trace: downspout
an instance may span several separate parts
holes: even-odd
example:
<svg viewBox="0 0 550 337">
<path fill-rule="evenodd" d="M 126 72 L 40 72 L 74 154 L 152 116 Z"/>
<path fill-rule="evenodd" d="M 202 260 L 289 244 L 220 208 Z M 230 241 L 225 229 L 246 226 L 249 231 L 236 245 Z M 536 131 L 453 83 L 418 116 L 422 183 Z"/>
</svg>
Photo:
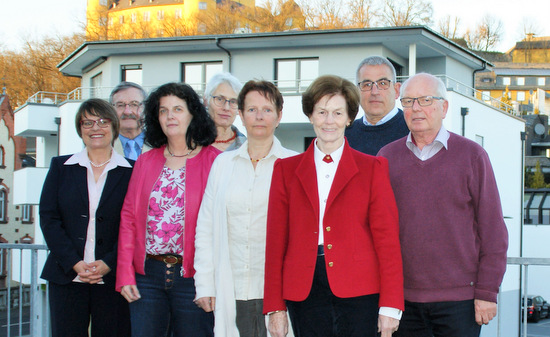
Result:
<svg viewBox="0 0 550 337">
<path fill-rule="evenodd" d="M 487 62 L 483 61 L 483 67 L 479 69 L 475 69 L 473 72 L 472 83 L 472 87 L 475 91 L 475 76 L 477 72 L 479 72 L 483 71 L 487 69 Z M 474 95 L 475 97 L 475 92 Z"/>
<path fill-rule="evenodd" d="M 232 69 L 232 56 L 230 51 L 220 45 L 221 41 L 221 39 L 219 38 L 215 38 L 216 42 L 216 46 L 220 49 L 226 52 L 228 56 L 229 61 L 228 64 L 228 72 L 231 73 Z"/>
</svg>

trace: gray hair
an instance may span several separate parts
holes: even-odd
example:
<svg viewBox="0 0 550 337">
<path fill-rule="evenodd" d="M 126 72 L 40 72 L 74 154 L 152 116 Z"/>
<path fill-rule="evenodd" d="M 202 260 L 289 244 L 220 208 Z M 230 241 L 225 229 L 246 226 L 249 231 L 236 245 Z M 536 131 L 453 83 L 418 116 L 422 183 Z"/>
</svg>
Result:
<svg viewBox="0 0 550 337">
<path fill-rule="evenodd" d="M 390 70 L 392 74 L 392 78 L 390 80 L 395 84 L 397 79 L 395 67 L 393 65 L 387 58 L 380 56 L 369 56 L 361 61 L 356 71 L 356 82 L 359 82 L 359 73 L 362 67 L 366 65 L 369 66 L 383 65 L 387 66 Z"/>
<path fill-rule="evenodd" d="M 402 85 L 400 89 L 400 96 L 404 98 L 404 93 L 406 89 L 406 88 L 409 84 L 410 80 L 416 77 L 420 76 L 430 78 L 435 85 L 436 83 L 436 92 L 434 96 L 438 96 L 443 98 L 443 99 L 447 100 L 447 89 L 445 84 L 440 78 L 428 73 L 422 72 L 414 75 L 408 78 Z"/>
<path fill-rule="evenodd" d="M 147 94 L 143 87 L 138 84 L 131 82 L 124 81 L 120 83 L 111 91 L 111 93 L 109 98 L 109 102 L 112 104 L 114 103 L 113 100 L 113 96 L 119 92 L 128 89 L 133 88 L 137 89 L 141 92 L 144 101 L 147 97 Z"/>
<path fill-rule="evenodd" d="M 213 92 L 217 89 L 220 84 L 224 83 L 228 84 L 235 92 L 237 96 L 241 90 L 243 86 L 239 80 L 229 72 L 221 72 L 214 75 L 208 82 L 205 89 L 204 94 L 204 98 L 211 96 Z"/>
</svg>

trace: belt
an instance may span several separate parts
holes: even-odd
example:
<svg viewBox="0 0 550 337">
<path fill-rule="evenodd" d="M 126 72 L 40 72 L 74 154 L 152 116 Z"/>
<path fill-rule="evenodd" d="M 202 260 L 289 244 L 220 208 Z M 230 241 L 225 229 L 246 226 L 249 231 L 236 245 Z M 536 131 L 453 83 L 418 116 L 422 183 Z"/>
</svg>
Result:
<svg viewBox="0 0 550 337">
<path fill-rule="evenodd" d="M 318 256 L 322 256 L 325 255 L 324 252 L 324 245 L 318 245 L 318 250 L 317 254 Z"/>
<path fill-rule="evenodd" d="M 149 259 L 151 259 L 163 262 L 167 264 L 181 264 L 182 262 L 182 257 L 178 255 L 167 254 L 161 255 L 154 255 L 148 254 L 145 256 Z"/>
</svg>

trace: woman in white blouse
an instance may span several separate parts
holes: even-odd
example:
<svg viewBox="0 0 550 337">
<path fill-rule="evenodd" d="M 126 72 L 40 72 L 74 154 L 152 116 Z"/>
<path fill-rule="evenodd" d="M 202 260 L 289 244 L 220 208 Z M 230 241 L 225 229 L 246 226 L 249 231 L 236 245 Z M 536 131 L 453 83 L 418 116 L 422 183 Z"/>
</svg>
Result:
<svg viewBox="0 0 550 337">
<path fill-rule="evenodd" d="M 195 265 L 196 304 L 207 312 L 215 311 L 215 335 L 227 337 L 238 336 L 250 336 L 259 337 L 267 335 L 263 312 L 263 300 L 266 224 L 268 197 L 275 160 L 298 154 L 295 152 L 284 148 L 274 134 L 282 116 L 283 98 L 276 86 L 266 81 L 250 81 L 245 84 L 238 97 L 239 115 L 247 131 L 248 140 L 237 150 L 221 154 L 214 162 L 208 180 L 197 223 Z"/>
</svg>

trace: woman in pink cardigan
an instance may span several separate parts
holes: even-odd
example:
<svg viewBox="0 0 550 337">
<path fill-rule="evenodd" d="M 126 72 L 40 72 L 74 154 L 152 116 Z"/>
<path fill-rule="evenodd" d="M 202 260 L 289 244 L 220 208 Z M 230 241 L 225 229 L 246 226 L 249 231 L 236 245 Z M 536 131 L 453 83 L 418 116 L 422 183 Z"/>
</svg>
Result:
<svg viewBox="0 0 550 337">
<path fill-rule="evenodd" d="M 197 216 L 212 162 L 220 152 L 210 145 L 216 138 L 215 127 L 193 89 L 186 84 L 168 83 L 153 91 L 145 104 L 145 141 L 154 148 L 139 157 L 132 175 L 121 214 L 116 287 L 130 304 L 132 336 L 149 337 L 166 336 L 170 329 L 174 337 L 183 336 L 213 336 L 213 315 L 200 309 L 193 303 L 195 288 L 193 279 L 194 241 Z"/>
</svg>

